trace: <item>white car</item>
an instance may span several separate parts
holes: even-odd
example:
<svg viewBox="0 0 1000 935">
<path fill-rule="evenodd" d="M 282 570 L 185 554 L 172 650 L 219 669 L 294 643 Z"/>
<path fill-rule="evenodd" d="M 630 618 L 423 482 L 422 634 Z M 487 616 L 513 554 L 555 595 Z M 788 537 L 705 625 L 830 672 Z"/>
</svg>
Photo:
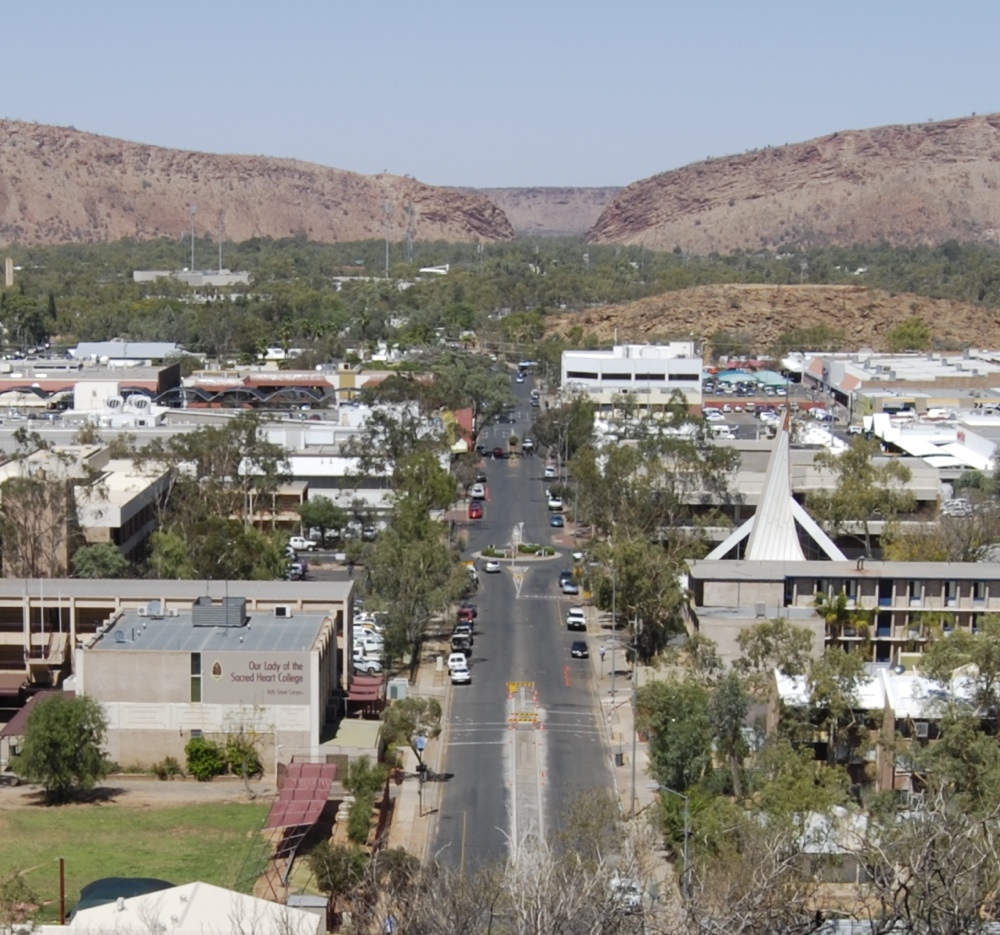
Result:
<svg viewBox="0 0 1000 935">
<path fill-rule="evenodd" d="M 292 536 L 289 540 L 289 547 L 297 551 L 311 551 L 315 550 L 317 543 L 313 540 L 300 536 Z"/>
<path fill-rule="evenodd" d="M 554 479 L 556 478 L 556 469 L 554 465 L 546 465 L 543 472 L 543 478 L 547 480 Z"/>
<path fill-rule="evenodd" d="M 452 684 L 467 684 L 471 683 L 471 673 L 468 667 L 465 666 L 460 668 L 455 668 L 451 670 L 450 675 Z"/>
<path fill-rule="evenodd" d="M 381 638 L 367 632 L 360 635 L 356 634 L 353 641 L 353 651 L 356 656 L 360 652 L 377 654 L 382 652 L 384 648 L 384 642 Z"/>
<path fill-rule="evenodd" d="M 944 501 L 941 507 L 941 514 L 945 516 L 954 517 L 962 517 L 971 515 L 974 511 L 974 508 L 970 501 L 964 498 L 957 498 Z"/>
<path fill-rule="evenodd" d="M 725 417 L 723 413 L 716 409 L 704 411 L 704 417 L 707 421 L 712 422 L 724 421 Z"/>
<path fill-rule="evenodd" d="M 574 630 L 586 630 L 586 617 L 583 607 L 571 607 L 566 616 L 567 629 Z"/>
<path fill-rule="evenodd" d="M 353 669 L 357 672 L 370 675 L 382 672 L 382 663 L 377 659 L 363 655 L 354 655 L 352 661 Z"/>
<path fill-rule="evenodd" d="M 485 561 L 484 570 L 487 573 L 499 573 L 501 569 L 500 562 L 494 559 L 490 559 Z"/>
<path fill-rule="evenodd" d="M 450 672 L 457 668 L 468 668 L 468 661 L 466 655 L 460 652 L 453 652 L 448 656 L 447 663 L 448 670 Z"/>
<path fill-rule="evenodd" d="M 550 495 L 547 503 L 549 511 L 563 511 L 563 500 L 559 497 L 555 497 Z"/>
<path fill-rule="evenodd" d="M 485 499 L 486 493 L 485 485 L 481 483 L 474 483 L 471 488 L 470 493 L 470 499 Z"/>
</svg>

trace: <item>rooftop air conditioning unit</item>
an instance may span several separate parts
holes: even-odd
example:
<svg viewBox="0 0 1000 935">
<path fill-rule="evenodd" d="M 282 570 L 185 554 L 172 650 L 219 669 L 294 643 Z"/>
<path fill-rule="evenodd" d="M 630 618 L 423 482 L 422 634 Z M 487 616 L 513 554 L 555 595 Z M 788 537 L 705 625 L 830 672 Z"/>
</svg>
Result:
<svg viewBox="0 0 1000 935">
<path fill-rule="evenodd" d="M 147 616 L 147 607 L 141 607 L 137 609 L 138 616 L 143 617 Z"/>
<path fill-rule="evenodd" d="M 277 605 L 274 609 L 274 616 L 277 618 L 291 618 L 293 614 L 291 606 L 287 605 Z"/>
<path fill-rule="evenodd" d="M 407 699 L 408 687 L 408 680 L 405 678 L 395 678 L 390 680 L 387 687 L 388 693 L 388 697 L 390 701 L 399 701 Z"/>
<path fill-rule="evenodd" d="M 179 610 L 176 608 L 172 608 L 167 611 L 167 616 L 172 617 L 179 617 Z"/>
</svg>

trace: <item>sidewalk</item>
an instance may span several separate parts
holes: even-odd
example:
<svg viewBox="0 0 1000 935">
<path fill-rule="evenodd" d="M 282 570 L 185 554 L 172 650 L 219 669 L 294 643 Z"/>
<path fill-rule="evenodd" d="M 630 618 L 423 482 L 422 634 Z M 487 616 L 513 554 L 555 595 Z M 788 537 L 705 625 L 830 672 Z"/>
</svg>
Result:
<svg viewBox="0 0 1000 935">
<path fill-rule="evenodd" d="M 634 692 L 644 684 L 645 667 L 631 665 L 626 661 L 625 632 L 619 630 L 616 637 L 610 626 L 610 614 L 587 605 L 587 640 L 601 711 L 613 776 L 623 815 L 627 818 L 642 812 L 657 801 L 656 783 L 650 778 L 648 743 L 638 737 L 634 720 Z M 602 660 L 600 651 L 602 647 L 606 650 Z"/>
<path fill-rule="evenodd" d="M 403 752 L 403 771 L 406 775 L 401 784 L 390 786 L 393 803 L 393 812 L 388 835 L 388 848 L 401 847 L 422 861 L 429 859 L 429 852 L 436 830 L 444 784 L 440 782 L 426 782 L 421 785 L 416 776 L 418 761 L 415 753 L 408 746 Z M 444 738 L 451 713 L 451 686 L 446 666 L 439 671 L 436 667 L 436 657 L 446 660 L 449 649 L 443 641 L 431 641 L 426 645 L 415 683 L 409 686 L 409 694 L 413 696 L 438 698 L 442 706 L 442 733 L 438 738 L 428 741 L 424 754 L 424 762 L 433 772 L 443 772 Z"/>
</svg>

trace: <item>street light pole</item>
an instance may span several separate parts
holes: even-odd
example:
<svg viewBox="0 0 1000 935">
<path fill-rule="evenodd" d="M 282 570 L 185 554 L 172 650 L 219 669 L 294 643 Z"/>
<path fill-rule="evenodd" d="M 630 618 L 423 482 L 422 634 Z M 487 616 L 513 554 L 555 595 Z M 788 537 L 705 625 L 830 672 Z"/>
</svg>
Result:
<svg viewBox="0 0 1000 935">
<path fill-rule="evenodd" d="M 611 687 L 610 691 L 613 699 L 615 694 L 615 654 L 617 641 L 616 618 L 616 571 L 612 564 L 613 593 L 612 606 L 612 634 L 611 657 Z"/>
<path fill-rule="evenodd" d="M 689 898 L 689 866 L 690 814 L 690 800 L 688 796 L 664 786 L 660 786 L 661 791 L 667 792 L 680 798 L 684 801 L 684 810 L 683 817 L 684 823 L 683 868 L 681 882 L 681 891 L 683 900 L 687 902 Z"/>
</svg>

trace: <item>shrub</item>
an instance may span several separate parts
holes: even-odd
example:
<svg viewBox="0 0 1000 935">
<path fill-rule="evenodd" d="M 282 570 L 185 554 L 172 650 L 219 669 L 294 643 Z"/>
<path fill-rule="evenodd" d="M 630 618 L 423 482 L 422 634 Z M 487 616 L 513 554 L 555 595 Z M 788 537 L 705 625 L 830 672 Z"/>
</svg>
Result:
<svg viewBox="0 0 1000 935">
<path fill-rule="evenodd" d="M 245 779 L 262 777 L 263 773 L 263 765 L 254 741 L 246 737 L 236 735 L 228 737 L 225 745 L 224 752 L 227 769 L 233 774 Z"/>
<path fill-rule="evenodd" d="M 155 776 L 162 781 L 166 781 L 185 774 L 176 758 L 169 756 L 161 761 L 153 765 L 152 769 Z"/>
<path fill-rule="evenodd" d="M 373 799 L 376 794 L 380 792 L 384 785 L 388 776 L 389 768 L 384 764 L 377 763 L 372 765 L 367 756 L 362 756 L 350 763 L 348 774 L 343 783 L 346 790 L 358 797 L 365 797 Z"/>
<path fill-rule="evenodd" d="M 535 543 L 522 543 L 518 545 L 519 553 L 529 554 L 533 555 L 539 553 L 543 547 L 539 544 Z"/>
<path fill-rule="evenodd" d="M 352 842 L 358 844 L 363 844 L 367 842 L 371 826 L 371 814 L 374 804 L 374 798 L 369 794 L 356 797 L 349 810 L 347 828 L 348 839 Z"/>
<path fill-rule="evenodd" d="M 226 770 L 227 763 L 225 752 L 221 745 L 204 737 L 192 737 L 184 748 L 187 759 L 187 771 L 199 781 L 203 782 L 209 781 Z"/>
</svg>

